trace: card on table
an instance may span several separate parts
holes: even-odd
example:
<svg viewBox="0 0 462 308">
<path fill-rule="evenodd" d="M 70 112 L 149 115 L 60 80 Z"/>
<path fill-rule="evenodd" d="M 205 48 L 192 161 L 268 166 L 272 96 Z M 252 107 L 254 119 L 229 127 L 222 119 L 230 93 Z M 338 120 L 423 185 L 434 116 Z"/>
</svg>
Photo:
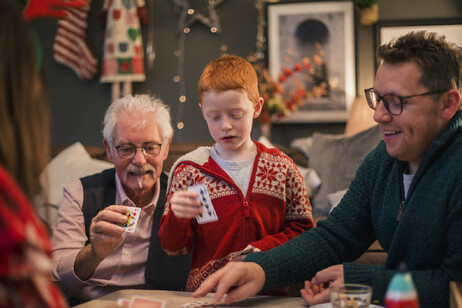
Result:
<svg viewBox="0 0 462 308">
<path fill-rule="evenodd" d="M 203 210 L 203 213 L 198 215 L 196 219 L 199 224 L 210 223 L 208 222 L 218 221 L 218 217 L 215 211 L 205 184 L 201 183 L 201 184 L 194 185 L 189 187 L 188 190 L 198 192 L 199 196 Z"/>
<path fill-rule="evenodd" d="M 192 302 L 188 302 L 179 307 L 180 308 L 187 308 L 204 307 L 214 307 L 213 303 L 208 301 L 194 301 Z"/>
<path fill-rule="evenodd" d="M 120 226 L 124 227 L 126 232 L 134 232 L 141 212 L 141 208 L 137 207 L 133 207 L 129 206 L 131 207 L 127 207 L 127 213 L 126 211 L 127 218 L 127 222 L 124 224 L 120 224 Z"/>
<path fill-rule="evenodd" d="M 129 308 L 161 308 L 165 307 L 165 302 L 164 300 L 160 300 L 147 297 L 135 296 L 133 296 Z"/>
<path fill-rule="evenodd" d="M 117 301 L 117 306 L 126 308 L 130 308 L 131 300 L 132 299 L 124 298 L 119 298 Z"/>
</svg>

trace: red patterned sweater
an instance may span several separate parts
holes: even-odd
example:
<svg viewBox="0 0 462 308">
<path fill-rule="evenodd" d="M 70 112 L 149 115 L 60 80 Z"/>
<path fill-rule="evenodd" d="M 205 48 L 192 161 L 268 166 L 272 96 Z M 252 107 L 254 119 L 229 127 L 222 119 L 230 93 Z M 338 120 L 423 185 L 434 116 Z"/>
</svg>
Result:
<svg viewBox="0 0 462 308">
<path fill-rule="evenodd" d="M 170 174 L 166 206 L 159 232 L 159 239 L 164 250 L 170 255 L 179 255 L 192 251 L 192 262 L 186 288 L 187 291 L 194 291 L 207 276 L 221 268 L 229 261 L 231 253 L 244 249 L 249 244 L 263 251 L 276 247 L 313 227 L 311 207 L 301 175 L 292 160 L 277 149 L 269 149 L 256 141 L 257 151 L 248 190 L 246 197 L 233 181 L 210 156 L 210 147 L 201 147 L 181 157 L 174 165 Z M 175 191 L 187 190 L 189 186 L 205 182 L 219 221 L 199 225 L 195 219 L 178 219 L 170 209 L 170 197 Z"/>
</svg>

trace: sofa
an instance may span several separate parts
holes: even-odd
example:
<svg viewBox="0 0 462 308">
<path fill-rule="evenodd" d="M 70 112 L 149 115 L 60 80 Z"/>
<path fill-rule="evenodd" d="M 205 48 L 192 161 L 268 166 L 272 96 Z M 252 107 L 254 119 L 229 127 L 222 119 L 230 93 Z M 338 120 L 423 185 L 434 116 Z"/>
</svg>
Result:
<svg viewBox="0 0 462 308">
<path fill-rule="evenodd" d="M 304 178 L 306 187 L 312 204 L 314 217 L 316 222 L 327 217 L 330 211 L 339 201 L 348 187 L 350 182 L 354 176 L 357 168 L 364 157 L 381 139 L 381 131 L 372 119 L 373 111 L 367 107 L 366 99 L 357 99 L 353 104 L 343 134 L 333 134 L 315 133 L 311 136 L 293 140 L 289 148 L 274 144 L 269 139 L 259 138 L 261 142 L 270 147 L 276 147 L 288 155 L 295 162 Z M 71 145 L 55 146 L 51 149 L 53 158 L 42 175 L 41 181 L 47 188 L 48 200 L 38 197 L 35 202 L 41 217 L 50 225 L 54 222 L 62 195 L 63 186 L 74 180 L 87 175 L 99 172 L 113 166 L 107 160 L 107 156 L 103 147 L 85 146 L 77 142 Z M 199 146 L 210 146 L 213 142 L 181 142 L 171 144 L 168 158 L 164 163 L 164 170 L 168 172 L 175 161 L 181 156 L 195 149 Z M 357 262 L 367 264 L 384 264 L 387 255 L 376 241 L 369 249 Z"/>
</svg>

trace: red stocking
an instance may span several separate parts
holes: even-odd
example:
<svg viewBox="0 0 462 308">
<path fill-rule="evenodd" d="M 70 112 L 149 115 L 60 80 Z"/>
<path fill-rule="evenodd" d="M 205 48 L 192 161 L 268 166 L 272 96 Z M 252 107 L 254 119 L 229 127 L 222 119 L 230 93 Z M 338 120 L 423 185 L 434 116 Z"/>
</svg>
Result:
<svg viewBox="0 0 462 308">
<path fill-rule="evenodd" d="M 27 19 L 32 19 L 41 17 L 62 18 L 66 17 L 66 7 L 77 7 L 86 5 L 86 1 L 84 0 L 67 1 L 65 2 L 61 0 L 29 0 L 27 5 L 23 12 L 24 18 Z"/>
<path fill-rule="evenodd" d="M 87 5 L 79 8 L 68 8 L 66 17 L 58 21 L 58 28 L 53 47 L 54 55 L 54 59 L 58 62 L 68 66 L 75 71 L 79 78 L 86 80 L 93 78 L 97 71 L 98 62 L 88 47 L 86 41 L 85 42 L 86 37 L 87 17 L 91 0 L 86 0 Z"/>
</svg>

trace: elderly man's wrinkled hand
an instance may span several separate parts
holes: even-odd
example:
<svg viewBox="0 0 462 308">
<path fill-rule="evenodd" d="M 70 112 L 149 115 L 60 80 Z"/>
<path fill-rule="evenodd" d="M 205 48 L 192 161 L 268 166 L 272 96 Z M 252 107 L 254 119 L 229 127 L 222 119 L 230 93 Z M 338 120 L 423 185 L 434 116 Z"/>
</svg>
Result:
<svg viewBox="0 0 462 308">
<path fill-rule="evenodd" d="M 92 220 L 90 227 L 90 241 L 94 255 L 101 260 L 107 257 L 122 240 L 122 235 L 125 230 L 121 225 L 127 222 L 127 207 L 119 205 L 112 205 L 105 208 L 98 213 Z"/>
</svg>

